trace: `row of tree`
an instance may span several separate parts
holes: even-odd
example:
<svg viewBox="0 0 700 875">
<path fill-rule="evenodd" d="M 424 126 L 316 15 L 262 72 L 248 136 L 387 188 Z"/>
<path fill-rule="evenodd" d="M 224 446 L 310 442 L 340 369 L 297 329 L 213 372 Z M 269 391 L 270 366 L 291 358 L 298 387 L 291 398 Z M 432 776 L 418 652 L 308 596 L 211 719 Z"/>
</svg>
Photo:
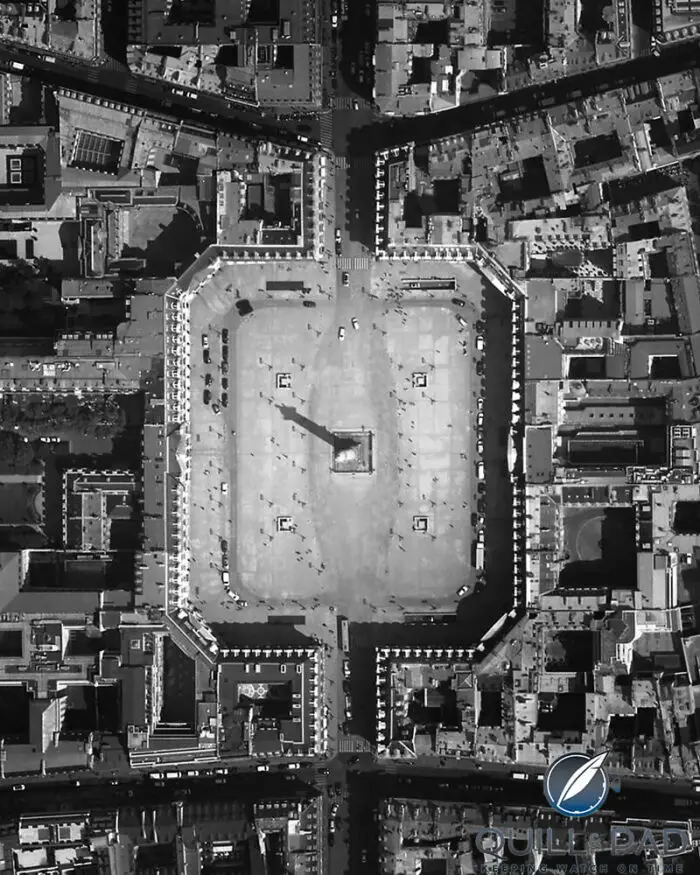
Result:
<svg viewBox="0 0 700 875">
<path fill-rule="evenodd" d="M 31 440 L 46 436 L 59 435 L 67 431 L 78 432 L 90 437 L 103 438 L 113 437 L 124 428 L 125 421 L 124 412 L 115 396 L 96 395 L 80 399 L 73 395 L 48 397 L 37 395 L 24 398 L 20 404 L 14 400 L 4 402 L 0 407 L 0 430 L 16 433 Z"/>
</svg>

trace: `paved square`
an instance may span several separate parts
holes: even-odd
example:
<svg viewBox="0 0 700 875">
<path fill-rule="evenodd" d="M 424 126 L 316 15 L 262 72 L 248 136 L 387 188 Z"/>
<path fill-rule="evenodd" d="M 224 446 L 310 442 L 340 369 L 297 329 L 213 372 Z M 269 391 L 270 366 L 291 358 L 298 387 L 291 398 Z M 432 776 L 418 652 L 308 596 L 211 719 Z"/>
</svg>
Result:
<svg viewBox="0 0 700 875">
<path fill-rule="evenodd" d="M 397 304 L 391 300 L 391 291 L 406 276 L 427 274 L 426 265 L 392 265 L 379 267 L 369 292 L 352 289 L 338 299 L 322 294 L 326 281 L 319 266 L 275 267 L 292 280 L 303 279 L 313 292 L 303 298 L 300 291 L 266 293 L 263 278 L 270 279 L 270 265 L 229 266 L 207 285 L 192 306 L 192 407 L 193 583 L 201 598 L 227 606 L 221 583 L 221 539 L 227 540 L 232 588 L 248 600 L 333 604 L 347 612 L 364 599 L 381 606 L 394 597 L 403 605 L 417 604 L 426 595 L 433 601 L 453 598 L 470 571 L 472 542 L 470 519 L 474 485 L 472 351 L 474 341 L 471 324 L 480 304 L 481 282 L 467 267 L 431 264 L 428 276 L 455 276 L 456 289 L 413 289 Z M 330 467 L 333 431 L 369 429 L 373 436 L 373 473 L 338 475 Z M 465 327 L 457 321 L 450 299 L 457 293 L 471 303 Z M 229 374 L 222 374 L 221 330 L 229 330 Z M 236 294 L 252 301 L 255 312 L 242 319 L 235 310 Z M 221 378 L 228 378 L 229 406 L 215 413 L 212 405 L 221 402 Z M 204 365 L 201 334 L 208 333 L 212 365 Z M 206 373 L 210 374 L 211 403 L 203 403 Z M 292 518 L 287 531 L 278 531 L 278 517 Z M 277 374 L 291 374 L 289 385 L 280 389 Z M 417 372 L 426 374 L 427 386 L 414 385 Z M 415 527 L 414 517 L 425 517 L 428 525 Z M 340 324 L 347 328 L 344 341 L 337 336 Z M 316 307 L 302 307 L 302 300 L 313 300 Z"/>
</svg>

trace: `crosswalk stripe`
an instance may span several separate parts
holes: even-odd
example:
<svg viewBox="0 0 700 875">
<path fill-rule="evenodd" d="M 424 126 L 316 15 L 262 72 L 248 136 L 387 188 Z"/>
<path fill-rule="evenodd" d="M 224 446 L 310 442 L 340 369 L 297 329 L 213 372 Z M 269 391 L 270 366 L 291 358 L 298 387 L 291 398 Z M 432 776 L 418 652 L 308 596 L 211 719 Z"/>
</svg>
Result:
<svg viewBox="0 0 700 875">
<path fill-rule="evenodd" d="M 320 122 L 320 132 L 322 145 L 328 147 L 332 147 L 333 135 L 333 128 L 332 115 L 330 113 L 322 115 Z"/>
<path fill-rule="evenodd" d="M 357 257 L 336 257 L 336 264 L 338 270 L 365 270 L 369 269 L 370 263 L 370 259 L 367 257 L 355 256 Z"/>
<path fill-rule="evenodd" d="M 344 737 L 338 739 L 338 749 L 339 753 L 355 753 L 372 752 L 372 744 L 364 738 L 351 737 L 351 738 Z"/>
<path fill-rule="evenodd" d="M 368 156 L 361 157 L 351 157 L 350 164 L 352 170 L 359 170 L 374 169 L 374 159 Z"/>
<path fill-rule="evenodd" d="M 352 102 L 353 98 L 345 96 L 338 97 L 334 97 L 333 102 L 333 108 L 337 110 L 348 110 L 352 109 Z"/>
</svg>

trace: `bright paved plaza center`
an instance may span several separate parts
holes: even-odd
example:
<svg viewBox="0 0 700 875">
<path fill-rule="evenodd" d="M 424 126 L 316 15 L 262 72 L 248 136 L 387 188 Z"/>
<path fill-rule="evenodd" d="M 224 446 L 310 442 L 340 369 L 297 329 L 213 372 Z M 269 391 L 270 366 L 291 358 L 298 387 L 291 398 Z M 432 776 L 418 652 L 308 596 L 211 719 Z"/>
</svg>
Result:
<svg viewBox="0 0 700 875">
<path fill-rule="evenodd" d="M 309 271 L 294 267 L 291 281 L 304 278 L 311 291 L 270 295 L 242 274 L 257 268 L 232 266 L 216 276 L 192 306 L 192 406 L 193 582 L 211 598 L 221 593 L 220 539 L 226 540 L 232 589 L 248 600 L 319 602 L 349 607 L 365 598 L 374 605 L 386 604 L 390 596 L 406 607 L 419 602 L 429 589 L 432 599 L 453 599 L 470 566 L 472 493 L 474 484 L 472 359 L 473 331 L 458 323 L 450 298 L 457 293 L 471 303 L 463 309 L 466 322 L 477 312 L 481 282 L 464 266 L 455 292 L 415 290 L 398 300 L 388 295 L 401 278 L 398 264 L 373 278 L 371 290 L 353 289 L 339 302 L 308 281 Z M 333 470 L 334 433 L 372 432 L 371 473 L 339 473 Z M 228 329 L 228 406 L 214 413 L 211 406 L 221 400 L 221 330 Z M 235 307 L 237 289 L 243 288 L 255 311 L 241 319 Z M 205 365 L 200 337 L 206 332 L 212 363 Z M 205 380 L 210 381 L 211 399 L 204 404 Z M 345 329 L 344 341 L 337 336 L 341 324 Z"/>
</svg>

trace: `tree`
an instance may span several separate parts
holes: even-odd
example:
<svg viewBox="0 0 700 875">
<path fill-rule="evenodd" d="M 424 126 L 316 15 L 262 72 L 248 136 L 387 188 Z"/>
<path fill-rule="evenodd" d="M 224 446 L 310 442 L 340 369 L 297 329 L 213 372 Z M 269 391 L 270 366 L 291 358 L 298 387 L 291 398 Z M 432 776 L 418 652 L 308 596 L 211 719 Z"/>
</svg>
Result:
<svg viewBox="0 0 700 875">
<path fill-rule="evenodd" d="M 43 330 L 55 324 L 60 311 L 52 307 L 56 294 L 56 288 L 50 283 L 51 265 L 46 259 L 38 259 L 33 263 L 21 260 L 0 265 L 0 321 L 3 333 L 8 334 L 19 332 L 36 333 L 37 329 Z"/>
</svg>

